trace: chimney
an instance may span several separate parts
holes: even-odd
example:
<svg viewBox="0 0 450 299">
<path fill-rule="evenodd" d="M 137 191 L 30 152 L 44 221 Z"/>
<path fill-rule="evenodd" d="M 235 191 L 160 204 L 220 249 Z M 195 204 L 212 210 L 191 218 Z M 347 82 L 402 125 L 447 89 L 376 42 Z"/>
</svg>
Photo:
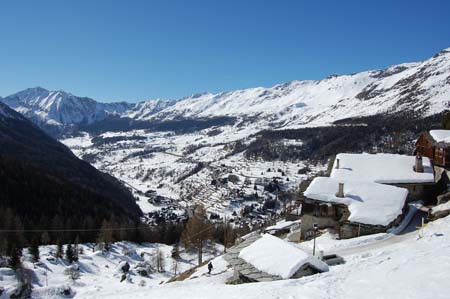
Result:
<svg viewBox="0 0 450 299">
<path fill-rule="evenodd" d="M 419 154 L 416 155 L 414 170 L 417 172 L 422 173 L 424 172 L 423 162 L 422 159 L 422 156 Z"/>
<path fill-rule="evenodd" d="M 336 167 L 334 168 L 339 169 L 340 166 L 339 163 L 340 162 L 339 159 L 336 159 Z"/>
<path fill-rule="evenodd" d="M 345 197 L 344 192 L 344 183 L 339 183 L 338 192 L 334 195 L 337 197 L 341 198 Z"/>
</svg>

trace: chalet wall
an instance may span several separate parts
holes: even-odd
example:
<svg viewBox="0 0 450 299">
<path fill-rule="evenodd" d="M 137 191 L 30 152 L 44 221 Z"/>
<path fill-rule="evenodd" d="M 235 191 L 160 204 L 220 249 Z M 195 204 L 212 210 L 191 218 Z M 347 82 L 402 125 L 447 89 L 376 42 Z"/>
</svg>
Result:
<svg viewBox="0 0 450 299">
<path fill-rule="evenodd" d="M 418 201 L 416 200 L 421 200 L 427 203 L 431 203 L 435 202 L 436 191 L 435 188 L 435 184 L 387 184 L 390 185 L 395 186 L 407 189 L 408 193 L 407 202 Z"/>
<path fill-rule="evenodd" d="M 346 239 L 360 236 L 379 233 L 386 232 L 387 228 L 388 227 L 380 226 L 374 226 L 360 225 L 352 223 L 344 223 L 340 225 L 339 235 L 341 239 Z"/>
<path fill-rule="evenodd" d="M 309 237 L 309 233 L 313 231 L 313 223 L 317 223 L 320 229 L 327 228 L 333 228 L 337 226 L 339 221 L 335 219 L 330 217 L 319 217 L 307 214 L 302 215 L 301 230 L 301 234 L 303 239 L 308 239 Z"/>
<path fill-rule="evenodd" d="M 313 231 L 313 224 L 318 224 L 319 229 L 328 228 L 333 228 L 337 227 L 340 221 L 345 221 L 350 215 L 349 211 L 347 206 L 329 203 L 322 203 L 315 201 L 311 200 L 303 203 L 302 208 L 301 235 L 303 239 L 311 238 L 309 234 Z"/>
<path fill-rule="evenodd" d="M 433 141 L 431 141 L 429 136 L 427 134 L 424 134 L 420 135 L 416 143 L 416 153 L 418 153 L 423 156 L 427 157 L 432 160 L 434 160 L 434 148 Z"/>
</svg>

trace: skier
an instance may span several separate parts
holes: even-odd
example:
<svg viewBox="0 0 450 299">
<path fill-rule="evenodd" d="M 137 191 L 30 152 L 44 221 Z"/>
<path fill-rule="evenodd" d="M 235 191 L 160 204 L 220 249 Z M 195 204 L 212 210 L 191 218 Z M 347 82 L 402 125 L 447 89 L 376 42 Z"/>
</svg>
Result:
<svg viewBox="0 0 450 299">
<path fill-rule="evenodd" d="M 212 262 L 209 262 L 208 267 L 208 274 L 211 274 L 211 272 L 213 268 Z"/>
</svg>

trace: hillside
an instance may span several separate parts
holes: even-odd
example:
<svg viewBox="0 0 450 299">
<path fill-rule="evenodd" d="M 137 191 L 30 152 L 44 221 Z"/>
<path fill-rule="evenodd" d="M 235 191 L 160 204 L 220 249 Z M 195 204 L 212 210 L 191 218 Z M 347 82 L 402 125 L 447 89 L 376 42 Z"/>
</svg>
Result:
<svg viewBox="0 0 450 299">
<path fill-rule="evenodd" d="M 51 253 L 56 246 L 41 246 L 41 262 L 32 263 L 28 254 L 25 258 L 24 264 L 33 278 L 33 298 L 66 298 L 60 292 L 70 289 L 70 294 L 75 298 L 111 298 L 115 299 L 130 298 L 225 298 L 346 298 L 446 298 L 450 288 L 447 282 L 449 267 L 448 249 L 450 242 L 450 216 L 429 223 L 422 234 L 415 230 L 399 235 L 384 233 L 345 240 L 336 240 L 327 233 L 316 239 L 319 250 L 340 254 L 345 260 L 344 264 L 331 266 L 329 272 L 288 280 L 230 285 L 225 282 L 234 275 L 231 266 L 220 256 L 220 248 L 214 253 L 205 253 L 207 259 L 212 258 L 213 269 L 210 276 L 205 265 L 192 270 L 183 281 L 169 282 L 174 273 L 173 266 L 175 262 L 171 255 L 171 246 L 147 243 L 140 245 L 127 242 L 120 242 L 113 245 L 111 252 L 91 251 L 91 244 L 83 244 L 84 252 L 76 263 L 68 265 L 66 259 L 54 259 Z M 166 263 L 165 272 L 150 271 L 150 275 L 142 277 L 137 271 L 153 264 L 152 257 L 158 249 L 162 251 Z M 5 290 L 2 298 L 8 298 L 18 284 L 12 271 L 6 268 L 0 268 L 0 274 Z M 182 257 L 178 263 L 178 273 L 193 267 L 196 256 L 182 251 Z M 120 282 L 122 274 L 120 267 L 127 261 L 131 267 L 127 280 Z M 79 278 L 71 280 L 68 269 L 78 269 Z M 296 246 L 304 247 L 310 252 L 311 241 L 302 243 L 290 243 Z M 420 269 L 420 275 L 416 272 Z"/>
<path fill-rule="evenodd" d="M 119 223 L 132 223 L 138 220 L 141 212 L 130 192 L 112 177 L 99 171 L 87 163 L 77 158 L 67 147 L 50 137 L 27 119 L 0 102 L 0 188 L 2 192 L 2 199 L 0 203 L 0 209 L 11 208 L 13 214 L 17 215 L 26 229 L 62 229 L 99 227 L 104 219 L 113 220 Z"/>
</svg>

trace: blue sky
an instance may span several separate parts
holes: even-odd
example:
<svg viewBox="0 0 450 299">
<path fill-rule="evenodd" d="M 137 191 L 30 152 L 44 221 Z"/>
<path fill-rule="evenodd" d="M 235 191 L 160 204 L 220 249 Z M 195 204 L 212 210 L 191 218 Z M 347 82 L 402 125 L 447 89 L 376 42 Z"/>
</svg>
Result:
<svg viewBox="0 0 450 299">
<path fill-rule="evenodd" d="M 444 48 L 450 47 L 450 1 L 443 0 L 411 1 L 350 1 L 344 0 L 326 1 L 202 0 L 177 1 L 171 0 L 152 1 L 78 0 L 30 1 L 4 0 L 0 2 L 0 96 L 5 96 L 28 87 L 40 86 L 50 89 L 63 89 L 81 96 L 88 96 L 101 101 L 134 101 L 155 98 L 177 98 L 203 91 L 217 92 L 259 86 L 268 86 L 296 79 L 319 79 L 331 74 L 341 74 L 385 67 L 394 64 L 425 59 Z"/>
</svg>

